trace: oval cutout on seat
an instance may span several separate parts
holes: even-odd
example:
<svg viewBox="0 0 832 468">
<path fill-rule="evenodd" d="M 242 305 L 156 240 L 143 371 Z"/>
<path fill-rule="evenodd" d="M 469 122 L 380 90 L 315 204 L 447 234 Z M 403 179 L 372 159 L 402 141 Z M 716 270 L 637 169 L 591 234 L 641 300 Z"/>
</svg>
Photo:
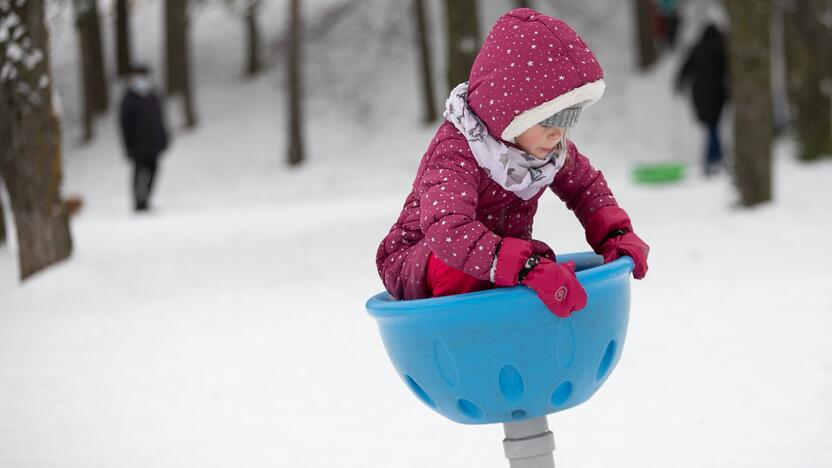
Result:
<svg viewBox="0 0 832 468">
<path fill-rule="evenodd" d="M 405 380 L 410 388 L 420 399 L 431 407 L 436 409 L 436 404 L 421 387 L 417 382 L 408 375 L 405 375 Z"/>
<path fill-rule="evenodd" d="M 569 381 L 565 381 L 558 386 L 553 393 L 550 399 L 551 402 L 554 407 L 559 407 L 564 405 L 568 401 L 572 394 L 573 388 L 573 384 Z"/>
<path fill-rule="evenodd" d="M 458 399 L 458 406 L 461 412 L 465 415 L 472 419 L 478 420 L 483 418 L 483 412 L 481 408 L 471 401 L 466 399 Z"/>
<path fill-rule="evenodd" d="M 516 368 L 510 365 L 504 365 L 499 374 L 499 385 L 501 393 L 508 401 L 516 401 L 522 398 L 525 388 L 522 376 Z"/>
<path fill-rule="evenodd" d="M 576 352 L 576 341 L 574 328 L 571 320 L 560 320 L 556 337 L 556 355 L 558 363 L 565 368 L 570 366 L 574 359 Z"/>
<path fill-rule="evenodd" d="M 613 338 L 608 344 L 606 348 L 597 371 L 596 378 L 599 381 L 606 377 L 609 371 L 614 360 L 617 349 L 616 341 Z"/>
<path fill-rule="evenodd" d="M 459 374 L 452 356 L 447 347 L 440 339 L 434 339 L 434 356 L 439 373 L 445 382 L 452 387 L 456 387 L 459 380 Z"/>
</svg>

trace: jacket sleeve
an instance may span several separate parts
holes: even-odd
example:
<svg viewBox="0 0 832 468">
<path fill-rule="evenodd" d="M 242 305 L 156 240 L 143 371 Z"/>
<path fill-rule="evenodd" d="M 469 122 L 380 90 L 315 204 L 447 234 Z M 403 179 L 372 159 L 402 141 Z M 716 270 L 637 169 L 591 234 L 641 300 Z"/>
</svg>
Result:
<svg viewBox="0 0 832 468">
<path fill-rule="evenodd" d="M 552 190 L 576 216 L 584 228 L 586 228 L 592 214 L 602 208 L 610 206 L 619 207 L 602 173 L 594 168 L 586 157 L 579 153 L 575 145 L 570 142 L 568 159 L 562 169 L 558 172 L 550 186 Z"/>
<path fill-rule="evenodd" d="M 468 151 L 466 142 L 458 140 L 448 140 L 438 145 L 429 161 L 418 189 L 421 211 L 420 227 L 431 250 L 437 258 L 449 266 L 460 270 L 480 280 L 488 280 L 494 257 L 501 238 L 477 220 L 478 188 L 482 174 L 475 160 Z"/>
<path fill-rule="evenodd" d="M 688 82 L 692 77 L 695 65 L 694 59 L 696 48 L 692 48 L 688 53 L 682 65 L 677 72 L 674 82 L 674 87 L 677 92 L 681 92 Z"/>
<path fill-rule="evenodd" d="M 132 157 L 132 151 L 134 147 L 133 125 L 134 113 L 134 105 L 128 94 L 124 96 L 120 106 L 120 126 L 122 141 L 129 157 Z"/>
<path fill-rule="evenodd" d="M 153 97 L 156 117 L 159 129 L 160 147 L 160 151 L 163 151 L 169 147 L 169 135 L 165 119 L 163 107 L 158 96 L 154 92 Z"/>
</svg>

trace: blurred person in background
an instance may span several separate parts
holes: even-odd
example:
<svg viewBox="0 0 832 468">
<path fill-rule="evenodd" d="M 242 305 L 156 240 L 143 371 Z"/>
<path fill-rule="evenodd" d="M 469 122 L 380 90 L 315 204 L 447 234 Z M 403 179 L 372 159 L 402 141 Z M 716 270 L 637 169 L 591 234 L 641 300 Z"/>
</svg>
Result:
<svg viewBox="0 0 832 468">
<path fill-rule="evenodd" d="M 678 0 L 658 0 L 657 5 L 657 18 L 658 24 L 656 29 L 659 31 L 659 37 L 663 46 L 671 51 L 675 46 L 681 21 L 678 11 Z"/>
<path fill-rule="evenodd" d="M 169 144 L 168 136 L 159 99 L 153 85 L 148 67 L 141 65 L 131 67 L 128 77 L 127 87 L 120 106 L 120 124 L 122 137 L 127 157 L 134 164 L 133 185 L 134 207 L 136 211 L 146 211 L 149 207 L 149 199 L 157 169 L 159 157 Z"/>
<path fill-rule="evenodd" d="M 726 49 L 724 35 L 714 24 L 709 24 L 704 30 L 700 39 L 691 49 L 677 75 L 675 85 L 677 91 L 681 92 L 690 80 L 692 91 L 692 99 L 698 120 L 706 127 L 707 137 L 704 166 L 704 174 L 709 177 L 718 173 L 722 167 L 723 153 L 718 130 L 718 126 L 722 110 L 728 97 L 726 69 Z"/>
</svg>

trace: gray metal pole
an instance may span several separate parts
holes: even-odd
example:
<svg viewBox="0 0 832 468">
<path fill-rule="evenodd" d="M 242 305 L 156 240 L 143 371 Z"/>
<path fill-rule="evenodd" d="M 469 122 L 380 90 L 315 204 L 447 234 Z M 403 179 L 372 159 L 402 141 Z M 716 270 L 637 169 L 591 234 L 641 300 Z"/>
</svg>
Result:
<svg viewBox="0 0 832 468">
<path fill-rule="evenodd" d="M 536 418 L 519 422 L 503 423 L 506 437 L 503 441 L 505 455 L 509 460 L 510 468 L 555 468 L 553 453 L 555 445 L 553 434 L 549 430 L 546 415 Z"/>
</svg>

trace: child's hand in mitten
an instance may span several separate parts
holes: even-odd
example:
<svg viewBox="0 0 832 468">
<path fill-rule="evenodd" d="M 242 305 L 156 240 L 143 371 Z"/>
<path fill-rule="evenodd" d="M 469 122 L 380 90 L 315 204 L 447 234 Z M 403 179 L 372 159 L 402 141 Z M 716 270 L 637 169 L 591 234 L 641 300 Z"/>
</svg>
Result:
<svg viewBox="0 0 832 468">
<path fill-rule="evenodd" d="M 644 278 L 648 269 L 647 259 L 650 249 L 648 245 L 633 232 L 627 232 L 617 236 L 612 237 L 605 241 L 601 248 L 601 254 L 603 255 L 605 263 L 610 262 L 621 256 L 629 256 L 633 259 L 634 265 L 633 275 L 635 279 L 640 279 Z"/>
<path fill-rule="evenodd" d="M 575 263 L 570 261 L 563 264 L 558 264 L 542 257 L 539 263 L 531 269 L 521 281 L 521 283 L 535 291 L 541 300 L 551 312 L 560 317 L 567 317 L 573 312 L 585 307 L 587 300 L 586 292 L 575 276 Z"/>
</svg>

